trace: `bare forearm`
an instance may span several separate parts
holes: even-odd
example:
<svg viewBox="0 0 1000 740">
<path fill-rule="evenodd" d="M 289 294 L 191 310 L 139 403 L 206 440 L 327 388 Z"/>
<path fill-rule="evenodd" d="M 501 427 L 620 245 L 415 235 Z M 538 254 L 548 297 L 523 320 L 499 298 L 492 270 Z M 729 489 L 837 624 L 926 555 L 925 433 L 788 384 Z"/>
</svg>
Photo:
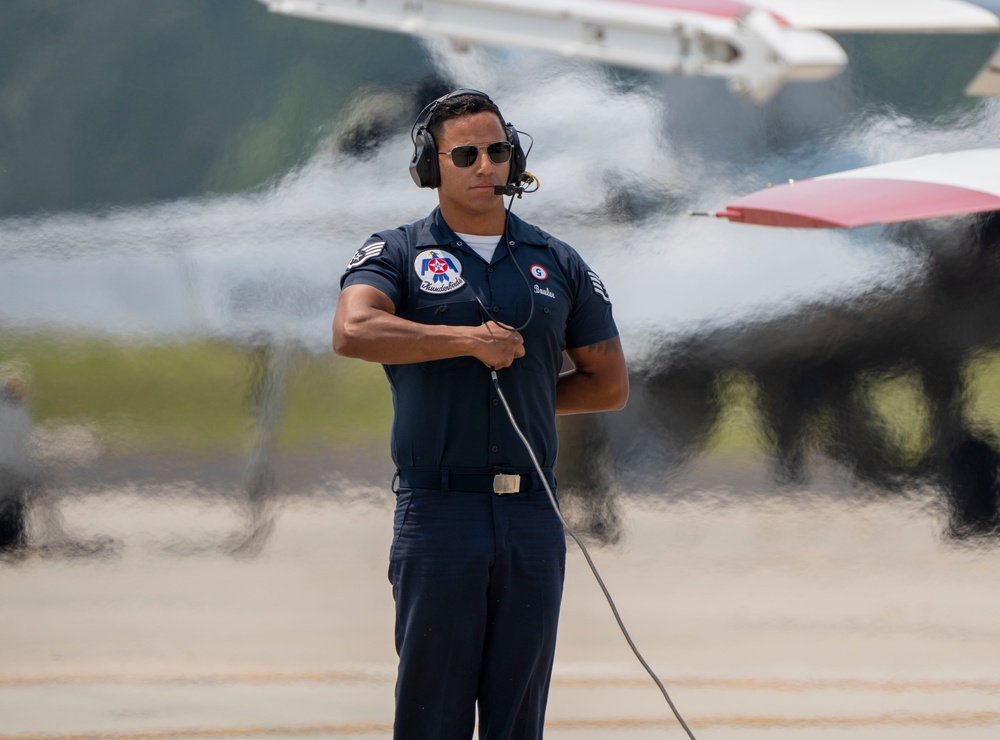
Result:
<svg viewBox="0 0 1000 740">
<path fill-rule="evenodd" d="M 556 388 L 556 414 L 561 415 L 616 410 L 625 407 L 629 393 L 629 381 L 624 357 L 619 339 L 615 338 L 569 352 L 575 368 L 559 375 Z"/>
<path fill-rule="evenodd" d="M 385 364 L 402 364 L 444 359 L 473 354 L 474 342 L 469 330 L 473 327 L 428 325 L 411 322 L 380 310 L 368 316 L 344 321 L 335 321 L 334 334 L 334 349 L 339 355 Z"/>
<path fill-rule="evenodd" d="M 615 410 L 623 408 L 628 396 L 627 383 L 624 390 L 617 384 L 611 385 L 592 375 L 575 370 L 561 374 L 557 383 L 556 410 L 557 415 L 564 415 Z"/>
<path fill-rule="evenodd" d="M 475 326 L 426 325 L 396 316 L 394 304 L 384 293 L 368 286 L 351 286 L 341 292 L 333 326 L 333 347 L 339 355 L 385 364 L 405 364 L 468 356 L 474 356 L 489 367 L 505 368 L 524 353 L 522 336 L 493 322 Z"/>
</svg>

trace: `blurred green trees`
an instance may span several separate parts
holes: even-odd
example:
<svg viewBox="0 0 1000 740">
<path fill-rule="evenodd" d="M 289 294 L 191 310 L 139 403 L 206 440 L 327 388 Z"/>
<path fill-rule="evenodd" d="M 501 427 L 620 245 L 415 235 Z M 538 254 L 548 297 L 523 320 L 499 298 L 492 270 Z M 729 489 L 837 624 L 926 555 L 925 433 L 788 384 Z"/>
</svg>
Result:
<svg viewBox="0 0 1000 740">
<path fill-rule="evenodd" d="M 350 93 L 366 83 L 403 85 L 427 78 L 434 70 L 420 42 L 408 37 L 274 15 L 255 0 L 5 0 L 0 3 L 0 217 L 36 212 L 130 204 L 217 192 L 233 192 L 264 184 L 302 162 L 331 127 Z M 997 36 L 857 35 L 838 38 L 850 53 L 850 73 L 863 108 L 882 108 L 921 118 L 962 114 L 977 103 L 963 98 L 962 89 L 995 46 Z"/>
<path fill-rule="evenodd" d="M 289 170 L 306 157 L 352 91 L 363 83 L 404 83 L 430 74 L 431 63 L 417 41 L 407 37 L 272 15 L 256 0 L 5 0 L 0 5 L 0 217 L 44 210 L 76 209 L 168 199 L 208 192 L 231 192 L 258 185 Z"/>
</svg>

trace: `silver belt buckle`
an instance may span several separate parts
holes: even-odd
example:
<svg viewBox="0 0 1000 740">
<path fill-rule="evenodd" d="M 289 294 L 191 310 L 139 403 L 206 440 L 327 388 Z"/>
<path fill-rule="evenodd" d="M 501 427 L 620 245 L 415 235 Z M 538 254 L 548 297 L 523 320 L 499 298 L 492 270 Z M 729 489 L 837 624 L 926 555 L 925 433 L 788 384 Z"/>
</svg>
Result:
<svg viewBox="0 0 1000 740">
<path fill-rule="evenodd" d="M 495 475 L 493 481 L 493 487 L 494 493 L 502 495 L 505 494 L 518 493 L 520 488 L 520 475 L 516 474 L 504 474 L 500 473 Z"/>
</svg>

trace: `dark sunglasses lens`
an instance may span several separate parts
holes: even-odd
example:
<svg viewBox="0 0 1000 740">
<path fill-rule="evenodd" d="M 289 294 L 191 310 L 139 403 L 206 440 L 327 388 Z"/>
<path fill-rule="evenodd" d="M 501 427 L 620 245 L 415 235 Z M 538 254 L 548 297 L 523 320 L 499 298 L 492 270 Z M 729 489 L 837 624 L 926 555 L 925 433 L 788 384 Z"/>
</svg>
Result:
<svg viewBox="0 0 1000 740">
<path fill-rule="evenodd" d="M 508 141 L 491 143 L 487 148 L 487 153 L 493 163 L 500 164 L 509 161 L 512 151 L 512 146 Z"/>
<path fill-rule="evenodd" d="M 451 152 L 453 162 L 457 168 L 466 168 L 472 166 L 478 158 L 479 151 L 477 147 L 472 145 L 464 145 L 453 148 Z"/>
</svg>

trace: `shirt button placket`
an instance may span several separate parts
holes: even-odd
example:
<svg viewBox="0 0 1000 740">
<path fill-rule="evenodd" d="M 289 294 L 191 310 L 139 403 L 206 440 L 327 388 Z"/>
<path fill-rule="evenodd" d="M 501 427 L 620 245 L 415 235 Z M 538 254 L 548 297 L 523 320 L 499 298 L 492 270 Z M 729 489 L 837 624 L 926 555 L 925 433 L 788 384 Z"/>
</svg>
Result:
<svg viewBox="0 0 1000 740">
<path fill-rule="evenodd" d="M 490 459 L 492 465 L 507 464 L 511 462 L 506 456 L 510 454 L 510 450 L 505 450 L 502 454 L 498 445 L 493 442 L 505 439 L 510 426 L 510 421 L 501 405 L 495 390 L 491 389 L 490 428 Z M 509 298 L 508 294 L 504 292 L 505 284 L 503 276 L 503 271 L 492 265 L 487 268 L 487 281 L 490 287 L 491 313 L 500 322 L 511 317 L 504 317 L 504 304 Z"/>
</svg>

